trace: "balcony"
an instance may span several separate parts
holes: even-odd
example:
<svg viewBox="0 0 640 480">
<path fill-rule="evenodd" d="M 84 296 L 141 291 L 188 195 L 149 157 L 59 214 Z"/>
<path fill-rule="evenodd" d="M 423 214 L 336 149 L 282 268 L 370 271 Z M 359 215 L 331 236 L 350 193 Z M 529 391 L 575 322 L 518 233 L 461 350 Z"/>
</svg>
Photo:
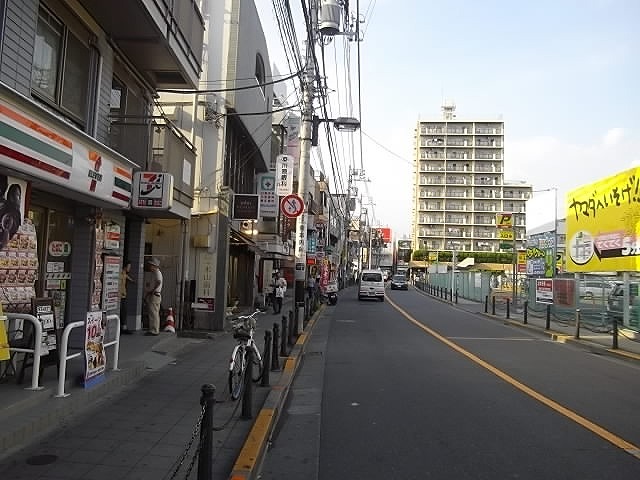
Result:
<svg viewBox="0 0 640 480">
<path fill-rule="evenodd" d="M 154 134 L 153 133 L 152 162 L 148 168 L 150 171 L 165 172 L 171 174 L 174 179 L 174 187 L 173 196 L 174 200 L 189 208 L 193 208 L 194 190 L 194 178 L 196 158 L 195 148 L 183 134 L 168 120 L 156 119 L 153 124 Z"/>
<path fill-rule="evenodd" d="M 106 32 L 108 36 L 132 63 L 156 89 L 167 88 L 196 88 L 200 74 L 203 49 L 204 21 L 196 0 L 173 0 L 78 0 L 82 5 Z"/>
</svg>

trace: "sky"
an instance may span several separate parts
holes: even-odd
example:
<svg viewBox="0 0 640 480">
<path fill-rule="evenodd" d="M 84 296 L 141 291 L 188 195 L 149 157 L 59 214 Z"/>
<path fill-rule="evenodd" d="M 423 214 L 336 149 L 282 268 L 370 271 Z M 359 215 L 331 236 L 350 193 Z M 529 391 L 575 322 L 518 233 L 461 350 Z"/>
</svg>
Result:
<svg viewBox="0 0 640 480">
<path fill-rule="evenodd" d="M 375 215 L 374 223 L 392 228 L 396 239 L 410 236 L 412 200 L 414 130 L 419 120 L 439 120 L 444 99 L 455 102 L 458 120 L 500 119 L 505 122 L 505 180 L 519 180 L 532 184 L 534 191 L 557 187 L 559 219 L 565 216 L 565 195 L 575 188 L 640 165 L 640 63 L 637 56 L 640 49 L 640 3 L 636 0 L 539 0 L 534 2 L 506 0 L 461 0 L 454 2 L 419 0 L 360 0 L 360 111 L 358 107 L 357 44 L 339 36 L 324 49 L 333 111 L 361 119 L 361 132 L 340 140 L 341 163 L 346 173 L 349 162 L 364 169 L 368 182 L 357 183 L 365 202 Z M 282 74 L 289 72 L 270 0 L 255 0 L 268 44 L 270 60 Z M 299 41 L 304 39 L 304 25 L 300 3 L 290 1 Z M 322 157 L 324 166 L 328 165 L 328 156 L 321 151 L 313 153 L 312 166 Z"/>
</svg>

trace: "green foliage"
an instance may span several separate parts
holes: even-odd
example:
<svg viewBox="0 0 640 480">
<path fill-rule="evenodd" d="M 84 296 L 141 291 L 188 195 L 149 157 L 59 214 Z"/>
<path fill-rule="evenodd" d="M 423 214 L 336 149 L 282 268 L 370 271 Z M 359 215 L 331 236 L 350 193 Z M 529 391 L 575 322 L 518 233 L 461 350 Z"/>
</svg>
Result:
<svg viewBox="0 0 640 480">
<path fill-rule="evenodd" d="M 466 258 L 472 257 L 475 259 L 475 263 L 496 263 L 509 264 L 513 263 L 513 254 L 510 252 L 456 252 L 456 260 L 458 262 Z M 413 250 L 412 260 L 418 262 L 423 261 L 429 261 L 429 251 L 424 249 Z M 452 251 L 438 251 L 438 261 L 445 262 L 451 262 L 452 258 Z"/>
</svg>

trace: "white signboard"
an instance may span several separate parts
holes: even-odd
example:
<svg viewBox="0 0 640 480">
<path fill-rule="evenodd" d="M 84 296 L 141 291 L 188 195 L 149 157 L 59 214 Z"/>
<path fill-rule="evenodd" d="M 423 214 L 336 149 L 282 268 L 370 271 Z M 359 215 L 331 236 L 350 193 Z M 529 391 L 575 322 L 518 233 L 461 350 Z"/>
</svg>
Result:
<svg viewBox="0 0 640 480">
<path fill-rule="evenodd" d="M 293 157 L 289 155 L 279 155 L 276 160 L 276 194 L 279 196 L 284 196 L 292 193 L 293 185 Z"/>
<path fill-rule="evenodd" d="M 278 207 L 278 198 L 275 192 L 275 176 L 273 172 L 258 174 L 258 184 L 259 206 L 260 217 L 277 217 Z"/>
<path fill-rule="evenodd" d="M 133 184 L 133 199 L 132 206 L 138 209 L 167 210 L 172 207 L 173 193 L 173 176 L 169 174 L 161 172 L 135 172 Z"/>
</svg>

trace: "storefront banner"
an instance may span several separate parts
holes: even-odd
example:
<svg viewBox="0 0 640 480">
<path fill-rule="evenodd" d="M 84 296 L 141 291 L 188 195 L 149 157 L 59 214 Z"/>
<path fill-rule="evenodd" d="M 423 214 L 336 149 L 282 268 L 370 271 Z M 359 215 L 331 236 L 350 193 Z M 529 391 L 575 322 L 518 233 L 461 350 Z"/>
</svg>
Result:
<svg viewBox="0 0 640 480">
<path fill-rule="evenodd" d="M 106 356 L 104 348 L 104 341 L 106 318 L 101 310 L 93 312 L 87 312 L 85 336 L 85 369 L 84 386 L 88 387 L 97 383 L 103 379 L 106 368 Z"/>
<path fill-rule="evenodd" d="M 271 172 L 257 175 L 259 202 L 259 210 L 261 218 L 269 217 L 273 218 L 278 216 L 278 197 L 275 190 L 275 175 Z"/>
<path fill-rule="evenodd" d="M 125 208 L 130 206 L 132 169 L 111 157 L 88 146 L 88 142 L 81 140 L 77 137 L 23 112 L 18 108 L 0 100 L 0 164 L 44 180 Z"/>
<path fill-rule="evenodd" d="M 636 167 L 587 185 L 578 188 L 568 193 L 566 200 L 566 234 L 567 244 L 566 269 L 571 272 L 640 271 L 640 222 L 638 222 L 638 212 L 640 208 L 640 167 Z"/>
</svg>

